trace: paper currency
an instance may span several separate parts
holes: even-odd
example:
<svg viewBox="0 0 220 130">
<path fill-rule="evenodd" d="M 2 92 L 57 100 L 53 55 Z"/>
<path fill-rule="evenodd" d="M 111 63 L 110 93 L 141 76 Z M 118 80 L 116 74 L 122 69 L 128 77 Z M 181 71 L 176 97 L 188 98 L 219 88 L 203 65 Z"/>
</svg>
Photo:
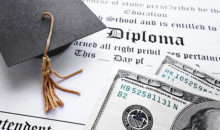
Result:
<svg viewBox="0 0 220 130">
<path fill-rule="evenodd" d="M 171 84 L 173 84 L 173 83 L 181 87 L 181 89 L 189 91 L 195 93 L 195 94 L 204 95 L 211 97 L 215 96 L 216 97 L 219 99 L 220 99 L 220 80 L 216 78 L 212 75 L 207 73 L 207 72 L 202 71 L 197 67 L 192 67 L 183 63 L 182 63 L 175 59 L 169 56 L 164 57 L 166 58 L 162 58 L 161 62 L 159 64 L 156 68 L 155 74 L 159 79 L 167 81 Z"/>
<path fill-rule="evenodd" d="M 220 128 L 220 102 L 212 99 L 193 94 L 189 92 L 180 89 L 180 88 L 172 86 L 159 80 L 127 71 L 119 70 L 111 86 L 108 91 L 103 93 L 104 96 L 102 97 L 89 121 L 86 125 L 86 130 L 207 130 L 215 130 L 215 128 Z"/>
</svg>

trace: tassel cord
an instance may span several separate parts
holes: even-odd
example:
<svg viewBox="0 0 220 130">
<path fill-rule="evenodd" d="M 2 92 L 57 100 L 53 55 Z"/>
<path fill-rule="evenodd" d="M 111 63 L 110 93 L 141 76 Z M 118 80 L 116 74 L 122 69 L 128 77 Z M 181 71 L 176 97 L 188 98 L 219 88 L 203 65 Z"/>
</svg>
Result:
<svg viewBox="0 0 220 130">
<path fill-rule="evenodd" d="M 64 88 L 58 85 L 51 77 L 52 73 L 53 74 L 59 78 L 64 79 L 66 79 L 78 74 L 82 72 L 83 71 L 82 69 L 69 75 L 65 76 L 60 76 L 56 71 L 51 69 L 51 62 L 47 54 L 49 48 L 50 42 L 52 35 L 53 27 L 54 23 L 54 19 L 53 15 L 49 12 L 43 12 L 42 15 L 42 19 L 44 19 L 46 15 L 50 16 L 51 22 L 50 30 L 43 56 L 42 61 L 41 69 L 42 71 L 42 92 L 44 104 L 44 108 L 45 112 L 49 112 L 51 109 L 55 111 L 58 106 L 64 106 L 64 104 L 57 95 L 55 91 L 55 88 L 57 88 L 63 91 L 71 93 L 78 95 L 80 95 L 80 93 L 76 91 Z"/>
</svg>

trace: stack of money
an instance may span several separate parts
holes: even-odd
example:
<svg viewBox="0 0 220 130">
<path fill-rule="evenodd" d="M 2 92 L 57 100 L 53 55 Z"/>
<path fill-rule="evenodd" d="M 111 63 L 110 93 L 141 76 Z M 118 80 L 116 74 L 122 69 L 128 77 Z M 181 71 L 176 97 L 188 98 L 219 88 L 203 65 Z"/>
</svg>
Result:
<svg viewBox="0 0 220 130">
<path fill-rule="evenodd" d="M 165 56 L 157 66 L 153 74 L 142 75 L 132 72 L 124 70 L 119 70 L 117 73 L 113 82 L 103 94 L 100 99 L 86 126 L 85 130 L 219 130 L 220 128 L 220 81 L 210 74 L 199 69 L 182 63 L 175 59 L 169 56 Z"/>
</svg>

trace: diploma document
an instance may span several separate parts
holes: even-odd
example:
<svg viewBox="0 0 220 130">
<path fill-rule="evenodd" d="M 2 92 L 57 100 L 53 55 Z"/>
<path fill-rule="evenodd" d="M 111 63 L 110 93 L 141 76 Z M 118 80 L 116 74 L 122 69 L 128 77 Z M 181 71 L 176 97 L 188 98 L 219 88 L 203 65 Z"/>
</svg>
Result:
<svg viewBox="0 0 220 130">
<path fill-rule="evenodd" d="M 54 78 L 58 84 L 66 88 L 75 90 L 81 92 L 81 96 L 73 95 L 57 90 L 57 94 L 65 103 L 64 107 L 48 113 L 44 113 L 41 82 L 41 72 L 40 67 L 41 63 L 41 59 L 36 58 L 12 67 L 7 67 L 3 60 L 2 56 L 0 56 L 0 126 L 0 130 L 54 130 L 69 129 L 80 130 L 84 129 L 87 122 L 103 89 L 111 84 L 118 69 L 123 69 L 145 75 L 151 70 L 157 58 L 163 55 L 171 55 L 185 64 L 192 64 L 208 71 L 217 76 L 220 74 L 220 53 L 219 49 L 220 37 L 220 2 L 216 0 L 195 0 L 191 1 L 185 0 L 174 0 L 170 1 L 158 0 L 82 0 L 108 28 L 106 29 L 76 41 L 74 41 L 68 49 L 62 53 L 51 58 L 52 64 L 52 68 L 62 75 L 66 75 L 80 69 L 84 69 L 83 73 L 64 81 Z"/>
</svg>

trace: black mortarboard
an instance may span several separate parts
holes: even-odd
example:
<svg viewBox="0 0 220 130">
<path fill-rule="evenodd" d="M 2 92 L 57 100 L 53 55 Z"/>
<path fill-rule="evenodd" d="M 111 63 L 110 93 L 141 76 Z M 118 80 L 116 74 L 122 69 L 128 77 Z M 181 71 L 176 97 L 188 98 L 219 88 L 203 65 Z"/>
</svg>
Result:
<svg viewBox="0 0 220 130">
<path fill-rule="evenodd" d="M 54 25 L 53 35 L 51 41 L 50 49 L 48 50 L 53 50 L 59 48 L 88 35 L 104 29 L 105 25 L 87 8 L 81 0 L 0 0 L 0 50 L 5 61 L 8 66 L 14 65 L 36 56 L 37 56 L 43 53 L 45 48 L 46 42 L 48 36 L 50 25 L 50 18 L 42 20 L 41 15 L 44 12 L 51 12 L 53 15 L 55 20 Z"/>
</svg>

